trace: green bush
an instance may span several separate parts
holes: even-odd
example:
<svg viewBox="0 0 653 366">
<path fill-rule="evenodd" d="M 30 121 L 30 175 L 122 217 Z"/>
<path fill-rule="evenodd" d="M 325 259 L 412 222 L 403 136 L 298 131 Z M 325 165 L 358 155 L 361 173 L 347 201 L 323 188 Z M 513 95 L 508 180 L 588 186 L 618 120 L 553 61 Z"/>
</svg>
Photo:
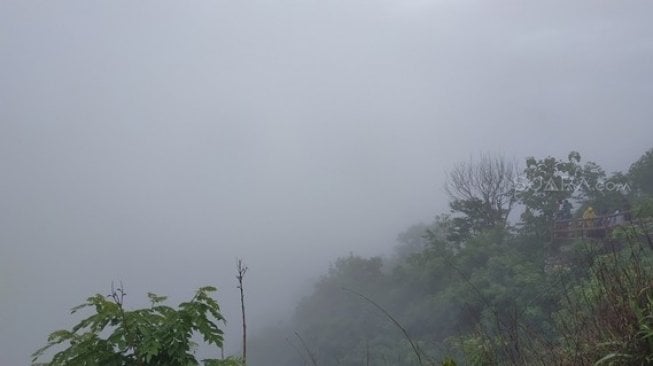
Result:
<svg viewBox="0 0 653 366">
<path fill-rule="evenodd" d="M 48 365 L 55 366 L 127 366 L 136 365 L 140 366 L 155 365 L 178 366 L 200 365 L 194 354 L 196 345 L 191 339 L 194 334 L 200 334 L 205 342 L 218 348 L 223 346 L 223 332 L 217 325 L 225 320 L 220 312 L 219 304 L 209 294 L 217 290 L 212 287 L 201 287 L 191 300 L 180 304 L 177 309 L 162 304 L 167 298 L 148 293 L 152 307 L 135 310 L 126 310 L 123 305 L 124 291 L 120 288 L 113 291 L 108 297 L 99 294 L 88 298 L 85 303 L 74 308 L 71 313 L 76 313 L 83 309 L 93 308 L 95 313 L 82 320 L 70 330 L 59 330 L 50 334 L 47 345 L 33 353 L 33 363 L 43 357 L 44 353 L 52 347 L 64 345 L 64 349 L 56 353 Z M 223 365 L 234 366 L 242 364 L 238 360 L 230 358 L 226 360 L 209 359 L 201 361 L 206 365 Z"/>
</svg>

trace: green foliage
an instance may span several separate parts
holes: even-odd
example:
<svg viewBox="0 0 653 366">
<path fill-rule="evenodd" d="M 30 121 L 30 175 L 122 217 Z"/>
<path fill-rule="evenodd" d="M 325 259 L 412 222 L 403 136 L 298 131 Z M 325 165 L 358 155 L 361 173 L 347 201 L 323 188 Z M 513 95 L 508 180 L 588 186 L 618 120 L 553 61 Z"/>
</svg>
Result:
<svg viewBox="0 0 653 366">
<path fill-rule="evenodd" d="M 591 162 L 581 164 L 581 155 L 573 150 L 565 161 L 550 157 L 538 160 L 532 157 L 527 159 L 524 174 L 525 180 L 524 185 L 517 195 L 521 203 L 525 205 L 526 209 L 521 218 L 526 231 L 533 233 L 541 239 L 547 239 L 551 237 L 551 229 L 559 208 L 560 201 L 586 198 L 594 194 L 597 184 L 605 178 L 605 174 L 599 166 Z"/>
<path fill-rule="evenodd" d="M 441 364 L 441 366 L 456 366 L 456 362 L 452 359 L 450 358 L 446 358 Z"/>
<path fill-rule="evenodd" d="M 209 294 L 217 290 L 213 287 L 201 287 L 191 300 L 180 304 L 177 309 L 162 304 L 166 298 L 151 293 L 147 294 L 151 302 L 151 308 L 132 310 L 126 310 L 123 305 L 124 292 L 120 288 L 113 291 L 108 297 L 98 294 L 87 299 L 87 302 L 72 309 L 73 314 L 88 308 L 93 309 L 95 313 L 81 321 L 70 330 L 58 330 L 49 335 L 48 344 L 33 354 L 33 362 L 42 357 L 46 351 L 55 346 L 62 345 L 66 347 L 54 355 L 49 365 L 54 366 L 65 365 L 84 366 L 104 365 L 102 366 L 157 365 L 177 366 L 200 365 L 193 353 L 196 346 L 191 339 L 194 333 L 201 335 L 204 341 L 219 348 L 223 346 L 223 332 L 217 324 L 224 321 L 218 303 Z M 224 363 L 226 360 L 206 360 L 204 364 L 217 365 L 237 365 L 237 363 Z"/>
<path fill-rule="evenodd" d="M 455 365 L 453 358 L 469 365 L 519 365 L 542 364 L 575 365 L 610 364 L 651 364 L 653 355 L 653 278 L 650 271 L 653 267 L 650 240 L 653 200 L 643 194 L 631 196 L 635 221 L 615 230 L 604 240 L 552 243 L 551 231 L 563 200 L 569 200 L 581 207 L 591 205 L 601 213 L 625 209 L 625 192 L 600 189 L 608 180 L 615 184 L 630 183 L 631 175 L 615 174 L 608 178 L 600 167 L 592 163 L 581 163 L 580 153 L 571 152 L 566 160 L 529 158 L 525 172 L 527 187 L 517 195 L 526 209 L 515 231 L 508 225 L 487 224 L 497 220 L 486 215 L 494 209 L 482 208 L 483 202 L 471 196 L 451 202 L 452 216 L 442 215 L 429 225 L 415 225 L 399 236 L 400 245 L 390 260 L 352 256 L 339 259 L 297 308 L 290 328 L 304 337 L 306 349 L 297 348 L 295 357 L 273 363 L 280 366 L 310 364 L 307 353 L 313 354 L 321 366 L 343 366 L 367 364 L 400 366 L 417 365 Z M 368 303 L 343 291 L 343 287 L 353 289 L 375 301 L 398 321 L 417 346 L 422 362 L 418 361 L 405 338 L 384 315 Z M 276 348 L 291 354 L 291 340 Z M 266 356 L 275 351 L 268 347 Z"/>
<path fill-rule="evenodd" d="M 642 194 L 653 195 L 653 148 L 645 153 L 642 157 L 632 164 L 628 172 L 628 175 L 633 185 L 633 189 Z"/>
<path fill-rule="evenodd" d="M 459 243 L 467 240 L 483 230 L 493 227 L 494 221 L 487 212 L 486 206 L 482 200 L 475 198 L 464 200 L 455 200 L 450 203 L 451 212 L 463 214 L 452 219 L 452 226 L 447 239 Z"/>
<path fill-rule="evenodd" d="M 562 308 L 556 315 L 556 321 L 563 339 L 559 349 L 560 363 L 567 364 L 622 365 L 638 365 L 651 364 L 653 360 L 653 288 L 651 284 L 651 270 L 653 263 L 653 255 L 635 242 L 631 242 L 631 246 L 621 252 L 596 257 L 590 269 L 590 276 L 574 286 L 561 298 Z"/>
<path fill-rule="evenodd" d="M 635 217 L 642 218 L 648 218 L 653 217 L 653 196 L 649 197 L 643 197 L 637 201 L 633 209 L 633 213 Z"/>
<path fill-rule="evenodd" d="M 352 255 L 348 257 L 338 259 L 330 269 L 328 275 L 324 276 L 316 285 L 314 294 L 306 298 L 298 305 L 295 317 L 298 333 L 304 336 L 307 346 L 320 344 L 318 359 L 328 355 L 333 362 L 339 359 L 342 365 L 359 364 L 364 354 L 364 346 L 365 340 L 373 339 L 389 330 L 389 326 L 377 313 L 370 311 L 369 306 L 358 298 L 343 290 L 344 286 L 357 290 L 364 289 L 376 296 L 384 286 L 387 277 L 382 271 L 382 261 L 379 257 L 366 259 Z"/>
<path fill-rule="evenodd" d="M 465 356 L 465 360 L 469 364 L 477 366 L 486 366 L 496 365 L 497 361 L 494 350 L 494 346 L 487 338 L 477 333 L 461 337 L 457 340 L 457 344 L 462 350 Z"/>
</svg>

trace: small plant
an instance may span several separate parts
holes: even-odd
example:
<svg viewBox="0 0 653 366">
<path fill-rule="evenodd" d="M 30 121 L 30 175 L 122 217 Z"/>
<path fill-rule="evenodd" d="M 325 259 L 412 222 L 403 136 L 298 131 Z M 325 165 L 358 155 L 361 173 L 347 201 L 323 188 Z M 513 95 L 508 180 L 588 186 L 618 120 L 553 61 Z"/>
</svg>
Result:
<svg viewBox="0 0 653 366">
<path fill-rule="evenodd" d="M 213 287 L 203 287 L 198 290 L 190 301 L 181 303 L 177 309 L 164 305 L 165 297 L 150 293 L 151 308 L 126 310 L 124 306 L 125 293 L 123 287 L 112 290 L 108 296 L 98 294 L 88 298 L 85 303 L 72 309 L 73 314 L 87 308 L 94 308 L 95 313 L 81 321 L 70 330 L 59 330 L 50 334 L 47 345 L 33 353 L 33 363 L 44 356 L 46 351 L 58 345 L 66 345 L 65 349 L 55 354 L 48 365 L 53 366 L 75 365 L 132 366 L 160 365 L 175 366 L 201 365 L 193 353 L 197 345 L 191 339 L 194 333 L 201 335 L 206 343 L 215 345 L 219 349 L 223 344 L 223 332 L 217 324 L 224 322 L 219 305 L 209 294 L 217 290 Z M 224 360 L 212 359 L 202 360 L 204 365 L 240 365 L 240 360 L 229 358 Z"/>
</svg>

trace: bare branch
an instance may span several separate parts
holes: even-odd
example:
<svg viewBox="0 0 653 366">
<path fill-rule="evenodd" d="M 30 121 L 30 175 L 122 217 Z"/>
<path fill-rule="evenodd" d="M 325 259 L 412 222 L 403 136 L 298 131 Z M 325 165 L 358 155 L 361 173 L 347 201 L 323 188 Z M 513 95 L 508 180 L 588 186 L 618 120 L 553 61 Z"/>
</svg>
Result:
<svg viewBox="0 0 653 366">
<path fill-rule="evenodd" d="M 244 299 L 244 293 L 243 282 L 244 276 L 248 269 L 243 263 L 242 259 L 238 259 L 237 264 L 237 275 L 238 285 L 237 287 L 240 291 L 241 310 L 242 318 L 243 345 L 242 357 L 243 361 L 243 365 L 246 365 L 247 343 L 247 334 L 246 317 Z"/>
</svg>

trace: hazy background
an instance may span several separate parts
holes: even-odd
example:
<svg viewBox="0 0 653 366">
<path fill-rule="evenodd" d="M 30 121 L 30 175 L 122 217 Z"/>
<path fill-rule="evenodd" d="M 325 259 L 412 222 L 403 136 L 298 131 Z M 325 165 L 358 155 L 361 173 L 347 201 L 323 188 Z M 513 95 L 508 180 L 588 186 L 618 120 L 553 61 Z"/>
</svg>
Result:
<svg viewBox="0 0 653 366">
<path fill-rule="evenodd" d="M 128 305 L 144 305 L 147 290 L 169 295 L 173 303 L 186 299 L 199 285 L 214 284 L 228 320 L 227 349 L 238 348 L 238 307 L 234 267 L 239 256 L 251 267 L 245 279 L 252 331 L 289 316 L 298 297 L 335 257 L 353 252 L 364 255 L 389 253 L 398 232 L 447 209 L 442 185 L 447 168 L 485 150 L 516 158 L 549 155 L 564 156 L 573 148 L 610 171 L 625 168 L 653 144 L 653 84 L 653 3 L 642 1 L 436 1 L 414 0 L 340 1 L 101 1 L 1 0 L 0 11 L 0 365 L 27 365 L 30 353 L 45 343 L 48 332 L 74 323 L 67 311 L 93 293 L 108 293 L 112 280 L 125 282 Z"/>
</svg>

